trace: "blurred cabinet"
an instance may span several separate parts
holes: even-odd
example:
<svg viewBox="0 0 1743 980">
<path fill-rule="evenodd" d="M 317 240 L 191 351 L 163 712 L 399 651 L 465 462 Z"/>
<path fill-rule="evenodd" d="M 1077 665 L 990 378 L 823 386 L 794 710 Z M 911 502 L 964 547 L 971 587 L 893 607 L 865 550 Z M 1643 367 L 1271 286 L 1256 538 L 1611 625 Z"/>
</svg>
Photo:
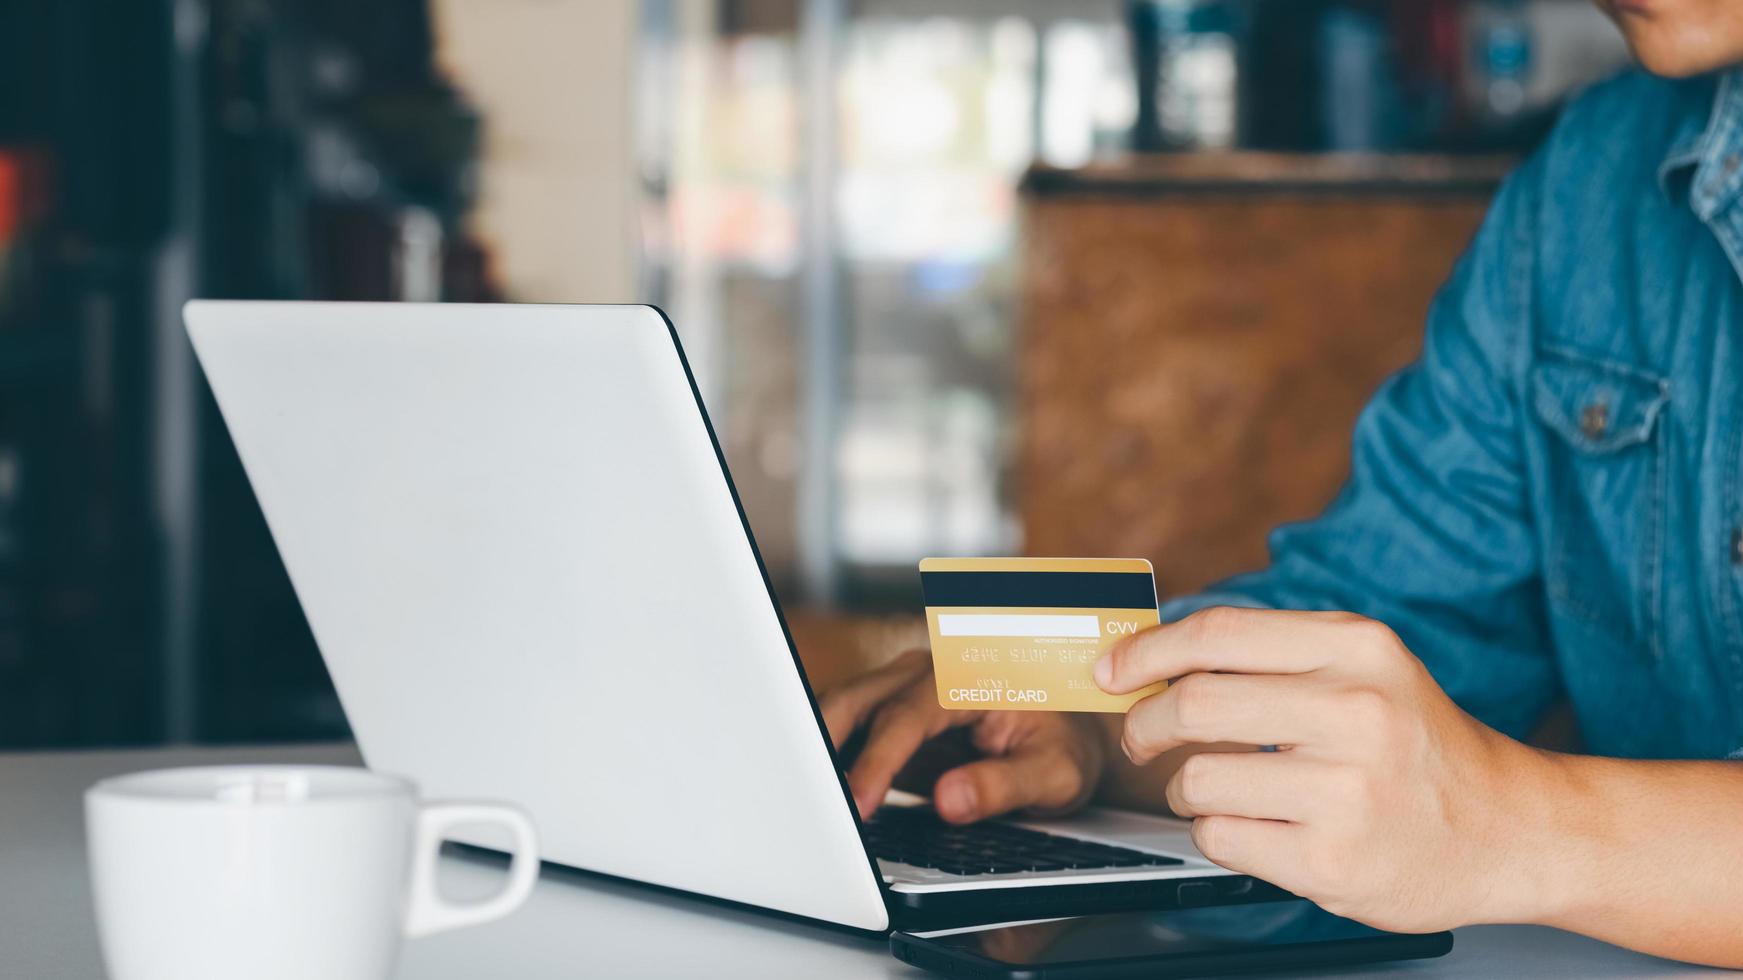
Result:
<svg viewBox="0 0 1743 980">
<path fill-rule="evenodd" d="M 1358 413 L 1382 380 L 1417 356 L 1428 302 L 1474 233 L 1508 163 L 1493 158 L 1230 155 L 1153 156 L 1078 170 L 1037 169 L 1024 182 L 1025 249 L 1018 365 L 1021 421 L 1014 479 L 1026 553 L 1042 555 L 1143 556 L 1153 560 L 1163 595 L 1179 594 L 1266 563 L 1265 535 L 1276 524 L 1313 517 L 1330 501 L 1348 474 L 1350 433 Z"/>
</svg>

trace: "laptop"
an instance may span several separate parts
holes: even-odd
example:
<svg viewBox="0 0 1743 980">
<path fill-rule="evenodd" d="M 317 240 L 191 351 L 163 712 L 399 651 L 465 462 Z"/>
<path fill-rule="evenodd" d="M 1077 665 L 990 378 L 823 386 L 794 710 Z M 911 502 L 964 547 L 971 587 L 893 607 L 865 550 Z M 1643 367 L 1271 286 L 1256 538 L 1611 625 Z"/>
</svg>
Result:
<svg viewBox="0 0 1743 980">
<path fill-rule="evenodd" d="M 194 301 L 184 309 L 187 328 L 368 765 L 416 779 L 426 796 L 514 799 L 536 818 L 545 861 L 870 933 L 1097 912 L 1265 900 L 1283 893 L 1203 860 L 1181 821 L 1097 808 L 1071 818 L 944 826 L 919 798 L 897 794 L 869 823 L 859 820 L 674 327 L 655 307 L 376 304 Z"/>
</svg>

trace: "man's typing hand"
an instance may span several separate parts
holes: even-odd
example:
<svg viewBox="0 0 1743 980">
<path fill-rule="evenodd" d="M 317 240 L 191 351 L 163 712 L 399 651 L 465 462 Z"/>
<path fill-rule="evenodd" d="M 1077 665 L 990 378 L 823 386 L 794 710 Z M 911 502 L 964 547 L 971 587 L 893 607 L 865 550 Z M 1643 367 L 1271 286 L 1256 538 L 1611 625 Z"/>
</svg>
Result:
<svg viewBox="0 0 1743 980">
<path fill-rule="evenodd" d="M 897 776 L 927 741 L 955 728 L 968 728 L 981 759 L 951 768 L 939 776 L 931 791 L 935 808 L 944 820 L 960 824 L 1019 810 L 1059 813 L 1078 808 L 1091 797 L 1101 775 L 1106 750 L 1100 730 L 1091 717 L 1048 712 L 944 710 L 937 702 L 930 654 L 924 650 L 912 650 L 885 666 L 825 694 L 820 707 L 833 742 L 840 749 L 856 731 L 865 730 L 865 741 L 847 776 L 859 812 L 867 818 L 876 811 Z"/>
</svg>

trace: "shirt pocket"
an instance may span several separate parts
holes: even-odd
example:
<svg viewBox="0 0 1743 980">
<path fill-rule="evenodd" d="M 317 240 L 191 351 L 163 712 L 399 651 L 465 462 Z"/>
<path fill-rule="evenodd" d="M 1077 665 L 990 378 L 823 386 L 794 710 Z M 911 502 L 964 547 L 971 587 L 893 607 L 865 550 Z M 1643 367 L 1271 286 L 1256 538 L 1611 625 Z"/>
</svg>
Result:
<svg viewBox="0 0 1743 980">
<path fill-rule="evenodd" d="M 1613 638 L 1659 654 L 1665 465 L 1660 417 L 1669 397 L 1669 384 L 1663 377 L 1637 367 L 1560 348 L 1541 348 L 1531 374 L 1531 395 L 1536 415 L 1547 432 L 1544 478 L 1545 582 L 1553 608 L 1617 635 Z"/>
</svg>

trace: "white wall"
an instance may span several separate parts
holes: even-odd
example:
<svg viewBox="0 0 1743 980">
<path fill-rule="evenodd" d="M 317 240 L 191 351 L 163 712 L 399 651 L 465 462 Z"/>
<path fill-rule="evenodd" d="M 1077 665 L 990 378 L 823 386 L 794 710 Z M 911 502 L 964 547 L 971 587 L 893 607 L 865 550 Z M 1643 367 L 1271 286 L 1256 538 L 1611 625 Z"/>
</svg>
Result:
<svg viewBox="0 0 1743 980">
<path fill-rule="evenodd" d="M 494 272 L 513 300 L 532 302 L 635 302 L 638 277 L 637 192 L 631 86 L 636 32 L 635 0 L 433 0 L 439 62 L 485 118 L 481 197 L 472 226 L 492 255 Z"/>
</svg>

